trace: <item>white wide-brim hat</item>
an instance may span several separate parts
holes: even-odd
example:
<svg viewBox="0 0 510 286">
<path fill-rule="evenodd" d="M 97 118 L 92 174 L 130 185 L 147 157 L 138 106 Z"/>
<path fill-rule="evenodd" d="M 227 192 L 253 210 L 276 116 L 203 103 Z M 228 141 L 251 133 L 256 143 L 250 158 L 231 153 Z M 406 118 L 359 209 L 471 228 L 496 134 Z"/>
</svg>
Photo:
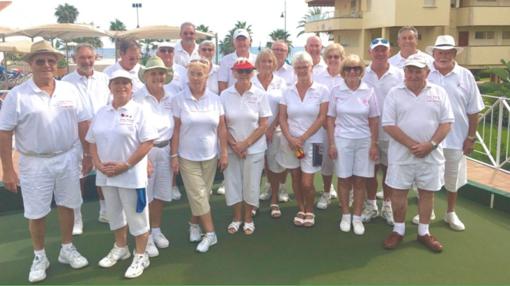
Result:
<svg viewBox="0 0 510 286">
<path fill-rule="evenodd" d="M 461 47 L 456 46 L 455 41 L 455 40 L 452 36 L 448 35 L 441 35 L 436 38 L 435 45 L 433 46 L 429 46 L 426 48 L 426 52 L 430 54 L 432 54 L 434 49 L 445 50 L 449 50 L 453 49 L 457 50 L 457 54 L 461 53 L 464 49 Z"/>
</svg>

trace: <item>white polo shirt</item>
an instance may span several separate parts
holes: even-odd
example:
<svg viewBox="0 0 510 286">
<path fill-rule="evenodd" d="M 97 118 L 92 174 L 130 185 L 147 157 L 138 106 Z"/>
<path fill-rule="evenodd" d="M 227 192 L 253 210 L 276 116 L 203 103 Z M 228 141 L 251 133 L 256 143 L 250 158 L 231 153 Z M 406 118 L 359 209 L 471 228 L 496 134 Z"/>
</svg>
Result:
<svg viewBox="0 0 510 286">
<path fill-rule="evenodd" d="M 204 161 L 212 159 L 217 156 L 218 150 L 218 137 L 217 130 L 219 125 L 220 117 L 224 115 L 224 110 L 219 97 L 215 94 L 206 89 L 204 95 L 197 100 L 192 95 L 187 84 L 183 91 L 173 99 L 173 115 L 181 121 L 179 137 L 179 143 L 178 152 L 179 156 L 187 160 L 196 161 Z"/>
<path fill-rule="evenodd" d="M 182 44 L 180 40 L 176 45 L 174 49 L 174 57 L 173 59 L 175 64 L 182 65 L 180 66 L 186 67 L 192 58 L 198 58 L 200 57 L 198 52 L 199 46 L 196 42 L 193 50 L 191 54 L 188 53 L 182 46 Z"/>
<path fill-rule="evenodd" d="M 236 141 L 241 141 L 246 139 L 255 129 L 259 127 L 259 118 L 271 117 L 272 113 L 270 108 L 268 99 L 265 92 L 252 84 L 251 88 L 242 95 L 232 86 L 225 90 L 219 95 L 225 111 L 225 118 L 228 130 Z M 264 152 L 267 148 L 265 135 L 263 135 L 247 149 L 247 154 L 254 154 Z M 233 152 L 229 146 L 228 150 L 231 154 Z"/>
<path fill-rule="evenodd" d="M 91 143 L 96 145 L 99 158 L 102 162 L 125 162 L 130 158 L 143 142 L 153 140 L 158 138 L 158 133 L 150 119 L 148 112 L 142 105 L 130 100 L 127 104 L 115 110 L 111 104 L 100 109 L 93 120 L 86 136 L 86 140 Z M 144 188 L 147 184 L 147 155 L 138 163 L 119 175 L 111 177 L 108 177 L 98 170 L 96 173 L 96 185 L 123 188 Z"/>
<path fill-rule="evenodd" d="M 384 101 L 390 89 L 394 87 L 402 84 L 404 80 L 404 75 L 403 70 L 394 66 L 390 64 L 389 69 L 385 72 L 381 78 L 378 78 L 377 74 L 372 70 L 371 65 L 367 67 L 363 80 L 366 84 L 374 89 L 377 99 L 379 110 L 379 114 L 382 115 L 383 113 Z M 379 137 L 379 141 L 389 141 L 389 136 L 382 127 L 382 119 L 379 122 L 379 131 L 378 133 Z"/>
<path fill-rule="evenodd" d="M 427 82 L 426 86 L 417 96 L 406 87 L 405 84 L 392 88 L 385 99 L 382 120 L 384 126 L 397 126 L 408 136 L 412 139 L 420 143 L 429 142 L 440 124 L 445 123 L 454 123 L 454 117 L 446 91 L 437 85 Z M 418 163 L 441 164 L 445 163 L 441 145 L 424 158 L 417 158 L 406 147 L 390 137 L 388 155 L 388 163 L 401 165 Z"/>
<path fill-rule="evenodd" d="M 132 92 L 134 93 L 145 86 L 144 85 L 139 79 L 138 76 L 139 69 L 142 67 L 141 66 L 140 64 L 136 64 L 131 70 L 127 71 L 131 76 L 132 82 Z M 116 62 L 116 63 L 106 68 L 103 72 L 110 78 L 113 73 L 117 70 L 123 69 L 123 68 L 120 64 L 120 62 Z"/>
<path fill-rule="evenodd" d="M 313 74 L 313 80 L 316 82 L 326 86 L 330 92 L 332 88 L 343 83 L 343 79 L 340 75 L 340 74 L 333 76 L 330 75 L 326 68 L 325 70 Z"/>
<path fill-rule="evenodd" d="M 72 84 L 77 88 L 81 95 L 84 102 L 84 106 L 90 114 L 96 114 L 99 109 L 100 108 L 108 104 L 111 100 L 111 94 L 109 88 L 109 77 L 104 73 L 98 71 L 94 71 L 90 77 L 82 76 L 76 70 L 73 72 L 68 74 L 61 79 L 64 81 L 66 81 Z"/>
<path fill-rule="evenodd" d="M 314 76 L 315 75 L 321 73 L 326 70 L 327 70 L 327 65 L 321 57 L 320 62 L 313 66 L 312 72 Z"/>
<path fill-rule="evenodd" d="M 275 71 L 274 74 L 284 79 L 288 86 L 294 85 L 296 82 L 297 81 L 296 76 L 294 70 L 294 68 L 290 65 L 286 63 L 284 63 L 283 66 Z"/>
<path fill-rule="evenodd" d="M 68 151 L 79 141 L 78 132 L 78 123 L 91 119 L 92 115 L 84 108 L 80 94 L 71 83 L 55 80 L 55 89 L 51 97 L 37 86 L 31 78 L 25 82 L 9 91 L 0 110 L 0 130 L 7 131 L 14 131 L 16 148 L 21 154 L 47 155 L 60 153 Z"/>
<path fill-rule="evenodd" d="M 430 82 L 434 83 L 444 88 L 447 92 L 455 118 L 455 122 L 446 138 L 442 143 L 443 148 L 462 150 L 464 141 L 468 135 L 469 123 L 468 115 L 477 113 L 483 110 L 485 106 L 475 80 L 473 76 L 469 70 L 455 63 L 455 67 L 451 72 L 444 76 L 437 70 L 433 66 L 428 78 Z"/>
<path fill-rule="evenodd" d="M 169 83 L 173 83 L 176 84 L 181 87 L 181 91 L 182 90 L 184 85 L 188 82 L 187 73 L 187 68 L 185 67 L 174 63 L 172 67 L 173 73 L 173 78 L 171 82 Z"/>
<path fill-rule="evenodd" d="M 217 95 L 219 95 L 218 80 L 218 76 L 219 66 L 215 64 L 213 64 L 211 70 L 210 70 L 207 82 L 207 89 Z"/>
<path fill-rule="evenodd" d="M 218 81 L 226 82 L 228 83 L 228 87 L 232 86 L 236 81 L 236 80 L 233 75 L 232 69 L 231 69 L 236 60 L 237 60 L 238 56 L 235 51 L 234 52 L 227 55 L 222 58 L 218 72 Z M 256 55 L 250 53 L 248 58 L 252 65 L 255 65 L 256 57 Z"/>
<path fill-rule="evenodd" d="M 320 105 L 323 103 L 329 102 L 329 92 L 326 86 L 314 82 L 306 92 L 303 101 L 299 96 L 296 86 L 294 85 L 284 91 L 280 104 L 287 106 L 287 111 L 289 130 L 290 134 L 294 137 L 299 137 L 307 131 L 320 114 Z M 325 131 L 322 127 L 314 134 L 308 138 L 307 142 L 314 143 L 322 143 L 325 135 Z"/>
<path fill-rule="evenodd" d="M 262 84 L 259 80 L 257 76 L 253 76 L 252 82 L 255 86 L 261 90 L 266 92 L 266 95 L 268 99 L 270 108 L 271 110 L 272 116 L 269 117 L 269 124 L 270 126 L 278 115 L 279 111 L 279 105 L 283 92 L 287 87 L 287 85 L 284 79 L 273 74 L 273 78 L 269 85 L 267 90 L 265 90 Z"/>
<path fill-rule="evenodd" d="M 134 101 L 140 104 L 145 106 L 145 109 L 151 111 L 152 122 L 157 131 L 159 136 L 155 143 L 157 143 L 169 140 L 172 138 L 174 126 L 174 120 L 172 110 L 172 104 L 174 96 L 171 95 L 165 92 L 165 94 L 161 100 L 159 101 L 153 96 L 149 93 L 146 87 L 136 92 L 133 96 Z"/>
<path fill-rule="evenodd" d="M 397 67 L 401 69 L 403 69 L 405 64 L 406 58 L 402 57 L 400 51 L 398 53 L 388 59 L 388 62 L 392 65 Z M 432 56 L 419 50 L 418 49 L 417 54 L 421 55 L 425 57 L 427 61 L 427 65 L 431 68 L 434 60 Z"/>
</svg>

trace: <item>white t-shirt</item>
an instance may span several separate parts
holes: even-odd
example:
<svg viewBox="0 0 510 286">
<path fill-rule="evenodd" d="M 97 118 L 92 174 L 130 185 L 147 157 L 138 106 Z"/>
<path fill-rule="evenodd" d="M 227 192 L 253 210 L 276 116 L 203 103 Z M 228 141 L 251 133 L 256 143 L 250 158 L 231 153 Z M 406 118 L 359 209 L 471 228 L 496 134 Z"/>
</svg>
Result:
<svg viewBox="0 0 510 286">
<path fill-rule="evenodd" d="M 224 82 L 228 82 L 228 87 L 232 86 L 236 81 L 236 80 L 233 75 L 233 73 L 231 69 L 236 60 L 237 60 L 238 56 L 235 52 L 229 54 L 222 58 L 218 72 L 218 81 Z M 248 58 L 252 65 L 255 65 L 256 57 L 256 55 L 250 53 Z"/>
<path fill-rule="evenodd" d="M 279 111 L 279 105 L 284 90 L 287 86 L 285 80 L 273 74 L 273 78 L 269 85 L 267 90 L 265 90 L 262 84 L 259 80 L 257 76 L 252 77 L 252 83 L 258 88 L 266 92 L 272 115 L 268 118 L 270 126 L 278 115 Z"/>
<path fill-rule="evenodd" d="M 379 110 L 379 114 L 382 115 L 383 113 L 384 101 L 390 89 L 394 87 L 402 84 L 404 80 L 404 75 L 403 70 L 394 66 L 390 65 L 389 69 L 385 72 L 381 78 L 378 78 L 377 74 L 371 69 L 371 66 L 367 67 L 363 80 L 366 84 L 374 89 L 377 99 Z M 379 138 L 379 141 L 389 141 L 389 135 L 383 130 L 382 126 L 382 122 L 380 119 L 379 124 L 379 130 L 378 134 Z"/>
<path fill-rule="evenodd" d="M 111 104 L 100 109 L 93 120 L 86 136 L 86 140 L 91 143 L 96 145 L 99 158 L 101 162 L 125 162 L 130 158 L 143 142 L 158 139 L 158 132 L 151 121 L 147 110 L 141 105 L 131 100 L 127 104 L 115 110 Z M 108 177 L 98 170 L 96 173 L 96 185 L 123 188 L 144 188 L 147 184 L 147 156 L 143 156 L 145 157 L 126 171 L 116 176 Z"/>
<path fill-rule="evenodd" d="M 133 94 L 133 100 L 138 103 L 144 106 L 145 110 L 151 111 L 151 121 L 158 132 L 159 136 L 155 143 L 163 142 L 172 138 L 174 126 L 174 120 L 173 116 L 172 109 L 173 96 L 165 92 L 165 94 L 161 100 L 159 101 L 153 96 L 149 92 L 146 87 L 145 87 Z"/>
<path fill-rule="evenodd" d="M 339 74 L 335 76 L 331 76 L 327 70 L 327 69 L 324 70 L 320 72 L 314 73 L 313 74 L 313 80 L 316 82 L 326 86 L 330 92 L 332 88 L 343 83 L 343 79 Z"/>
<path fill-rule="evenodd" d="M 141 66 L 140 64 L 136 64 L 131 70 L 127 71 L 131 76 L 132 84 L 132 92 L 134 93 L 140 89 L 144 87 L 144 85 L 140 80 L 138 77 L 138 73 Z M 120 64 L 120 62 L 116 62 L 115 64 L 110 66 L 106 68 L 103 72 L 108 75 L 109 79 L 112 75 L 116 70 L 124 69 L 123 68 Z"/>
<path fill-rule="evenodd" d="M 93 72 L 92 76 L 88 77 L 80 75 L 77 71 L 73 71 L 75 72 L 70 73 L 63 77 L 62 81 L 66 81 L 72 84 L 77 88 L 81 95 L 84 100 L 84 106 L 90 114 L 96 114 L 99 109 L 100 108 L 108 104 L 111 100 L 111 94 L 108 86 L 109 84 L 109 80 L 108 76 L 104 73 L 97 71 Z"/>
<path fill-rule="evenodd" d="M 199 56 L 198 50 L 199 46 L 196 42 L 193 50 L 191 54 L 190 54 L 185 50 L 183 49 L 181 41 L 179 41 L 176 45 L 174 49 L 174 57 L 173 59 L 175 64 L 182 65 L 180 66 L 186 67 L 192 58 L 198 58 Z"/>
<path fill-rule="evenodd" d="M 287 106 L 287 120 L 289 127 L 289 133 L 294 137 L 298 137 L 304 134 L 316 120 L 320 113 L 320 104 L 329 102 L 329 92 L 326 86 L 314 82 L 306 92 L 303 100 L 302 101 L 295 85 L 285 90 L 279 104 Z M 307 142 L 314 143 L 322 143 L 325 135 L 325 130 L 321 127 L 317 132 L 308 138 Z"/>
<path fill-rule="evenodd" d="M 55 89 L 51 97 L 37 86 L 31 78 L 25 82 L 9 91 L 0 110 L 0 130 L 7 131 L 14 131 L 16 148 L 20 153 L 37 155 L 61 153 L 70 150 L 74 144 L 79 144 L 78 123 L 83 121 L 90 120 L 92 116 L 83 106 L 83 101 L 78 90 L 71 83 L 55 80 Z"/>
<path fill-rule="evenodd" d="M 274 74 L 284 79 L 288 86 L 291 86 L 295 84 L 297 80 L 296 77 L 294 70 L 292 66 L 286 63 L 284 63 L 283 66 L 275 71 Z"/>
<path fill-rule="evenodd" d="M 180 90 L 182 90 L 184 85 L 188 82 L 187 73 L 187 68 L 180 65 L 174 63 L 172 67 L 173 73 L 173 78 L 171 82 L 168 84 L 174 84 L 178 86 L 179 86 Z"/>
<path fill-rule="evenodd" d="M 403 70 L 406 59 L 407 58 L 403 58 L 400 52 L 389 58 L 388 62 L 392 65 L 397 67 Z M 425 57 L 427 61 L 427 65 L 431 68 L 434 60 L 432 56 L 419 50 L 418 49 L 417 54 L 421 55 Z"/>
<path fill-rule="evenodd" d="M 446 91 L 441 87 L 428 82 L 426 86 L 417 96 L 403 84 L 391 89 L 386 98 L 384 104 L 384 112 L 382 118 L 383 126 L 397 126 L 409 137 L 419 143 L 429 142 L 440 124 L 454 122 L 454 117 Z M 408 164 L 413 164 L 422 162 L 432 164 L 444 164 L 444 158 L 441 145 L 423 158 L 419 158 L 414 156 L 407 147 L 401 144 L 392 138 L 389 139 L 388 163 L 401 165 Z"/>
<path fill-rule="evenodd" d="M 224 115 L 224 110 L 219 97 L 206 89 L 204 95 L 197 100 L 192 95 L 187 84 L 183 91 L 173 99 L 173 111 L 174 117 L 179 118 L 181 122 L 180 128 L 178 152 L 179 156 L 187 160 L 196 161 L 204 161 L 209 160 L 217 156 L 218 152 L 218 137 L 217 130 L 219 125 L 220 117 Z"/>
<path fill-rule="evenodd" d="M 229 132 L 237 142 L 242 141 L 249 137 L 255 129 L 259 127 L 259 118 L 271 117 L 272 113 L 270 108 L 268 99 L 265 92 L 252 84 L 251 88 L 242 95 L 238 93 L 234 86 L 229 87 L 219 95 L 225 111 L 225 116 L 226 124 Z M 247 154 L 254 154 L 264 152 L 267 148 L 265 135 L 263 135 L 247 149 Z M 231 154 L 233 152 L 229 146 L 228 150 Z"/>
<path fill-rule="evenodd" d="M 379 117 L 380 115 L 376 96 L 373 89 L 363 82 L 361 82 L 360 86 L 354 91 L 350 89 L 345 83 L 335 86 L 331 92 L 330 102 L 328 108 L 328 116 L 335 119 L 335 129 L 334 133 L 336 137 L 351 139 L 359 139 L 370 138 L 371 134 L 369 126 L 369 118 Z"/>
<path fill-rule="evenodd" d="M 462 150 L 464 141 L 468 135 L 469 123 L 468 115 L 477 113 L 483 110 L 485 106 L 475 80 L 470 71 L 456 64 L 454 68 L 451 72 L 444 76 L 433 67 L 428 77 L 429 81 L 443 87 L 447 92 L 455 118 L 455 122 L 452 127 L 448 135 L 442 143 L 443 148 Z"/>
</svg>

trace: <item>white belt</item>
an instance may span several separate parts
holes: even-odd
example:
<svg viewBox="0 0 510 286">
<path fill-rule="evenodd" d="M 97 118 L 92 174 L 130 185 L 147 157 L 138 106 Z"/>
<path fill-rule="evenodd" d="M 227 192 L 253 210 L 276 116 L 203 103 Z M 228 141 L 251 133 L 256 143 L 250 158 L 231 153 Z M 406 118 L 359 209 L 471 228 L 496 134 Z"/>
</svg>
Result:
<svg viewBox="0 0 510 286">
<path fill-rule="evenodd" d="M 70 148 L 66 150 L 49 153 L 44 153 L 26 152 L 22 152 L 18 150 L 18 152 L 25 156 L 43 158 L 51 158 L 65 153 L 71 150 L 73 147 Z"/>
</svg>

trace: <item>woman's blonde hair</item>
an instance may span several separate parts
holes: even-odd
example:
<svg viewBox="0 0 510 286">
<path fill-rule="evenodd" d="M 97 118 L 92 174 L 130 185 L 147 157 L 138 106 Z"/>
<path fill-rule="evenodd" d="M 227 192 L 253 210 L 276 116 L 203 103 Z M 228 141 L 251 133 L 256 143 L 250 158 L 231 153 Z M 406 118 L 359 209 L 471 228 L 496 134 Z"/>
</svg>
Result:
<svg viewBox="0 0 510 286">
<path fill-rule="evenodd" d="M 342 65 L 341 76 L 344 77 L 345 77 L 345 73 L 343 69 L 343 67 L 353 67 L 357 66 L 361 67 L 361 73 L 360 77 L 364 77 L 363 76 L 365 72 L 365 66 L 364 62 L 361 58 L 361 57 L 355 54 L 350 54 L 342 61 Z"/>
<path fill-rule="evenodd" d="M 205 72 L 207 75 L 209 72 L 210 66 L 210 62 L 208 59 L 201 57 L 203 58 L 197 58 L 193 59 L 187 64 L 188 74 L 190 69 L 192 67 L 197 67 L 202 68 Z"/>
<path fill-rule="evenodd" d="M 255 62 L 255 66 L 258 71 L 260 64 L 260 63 L 264 57 L 268 57 L 272 60 L 273 64 L 272 72 L 273 71 L 275 71 L 277 67 L 277 61 L 276 57 L 271 49 L 267 48 L 265 48 L 258 54 Z"/>
<path fill-rule="evenodd" d="M 329 54 L 337 50 L 340 55 L 342 61 L 346 56 L 345 50 L 344 48 L 341 44 L 337 43 L 332 43 L 325 48 L 323 52 L 323 59 L 326 61 Z"/>
</svg>

